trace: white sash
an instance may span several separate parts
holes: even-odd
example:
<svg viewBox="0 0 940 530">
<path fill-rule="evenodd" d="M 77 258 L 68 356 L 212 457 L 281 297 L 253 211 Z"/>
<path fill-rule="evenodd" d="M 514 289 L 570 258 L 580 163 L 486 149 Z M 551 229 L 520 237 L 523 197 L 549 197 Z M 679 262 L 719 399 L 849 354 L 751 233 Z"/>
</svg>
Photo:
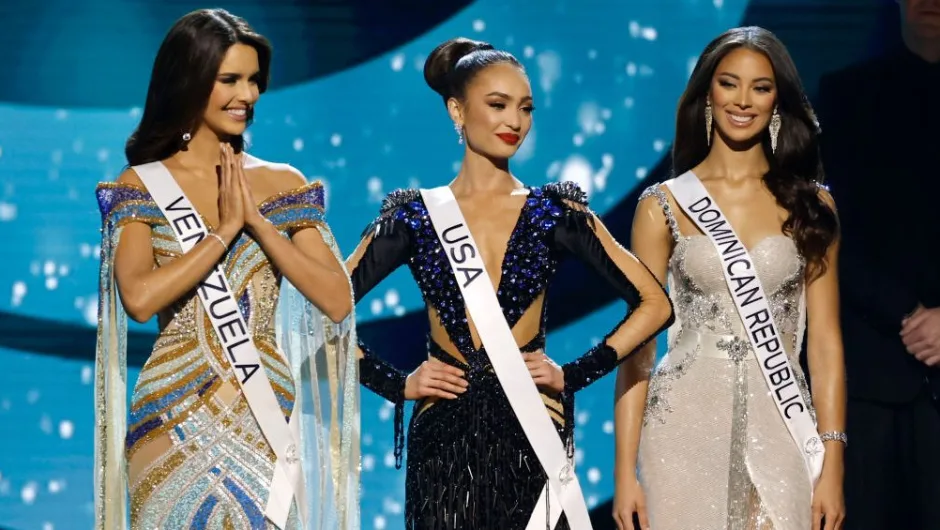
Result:
<svg viewBox="0 0 940 530">
<path fill-rule="evenodd" d="M 284 416 L 264 369 L 248 325 L 241 313 L 221 262 L 198 285 L 198 295 L 248 403 L 253 415 L 277 458 L 274 474 L 270 487 L 265 516 L 280 528 L 285 529 L 292 499 L 296 498 L 299 514 L 304 527 L 308 519 L 304 479 L 298 446 L 300 439 L 295 416 L 298 406 L 294 407 L 289 422 L 284 420 Z M 168 221 L 185 254 L 209 234 L 200 216 L 166 167 L 159 161 L 133 167 Z"/>
<path fill-rule="evenodd" d="M 824 448 L 807 405 L 803 399 L 774 319 L 763 288 L 749 253 L 718 206 L 697 177 L 690 171 L 666 183 L 679 205 L 716 247 L 723 266 L 723 272 L 737 310 L 774 402 L 791 436 L 800 449 L 812 486 L 816 483 L 821 473 L 824 455 Z"/>
<path fill-rule="evenodd" d="M 420 190 L 430 218 L 446 254 L 464 299 L 466 308 L 478 332 L 497 377 L 526 436 L 548 477 L 547 487 L 550 491 L 550 515 L 545 512 L 545 488 L 530 517 L 527 530 L 544 530 L 547 526 L 554 529 L 563 509 L 572 528 L 588 530 L 592 528 L 580 485 L 562 442 L 528 370 L 500 306 L 480 253 L 468 228 L 453 193 L 447 185 L 431 190 Z"/>
</svg>

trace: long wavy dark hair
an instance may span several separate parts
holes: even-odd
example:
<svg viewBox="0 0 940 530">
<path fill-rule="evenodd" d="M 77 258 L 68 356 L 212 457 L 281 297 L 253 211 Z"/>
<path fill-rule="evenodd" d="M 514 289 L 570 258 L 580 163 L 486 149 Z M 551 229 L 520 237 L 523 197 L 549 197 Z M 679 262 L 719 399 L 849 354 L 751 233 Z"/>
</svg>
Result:
<svg viewBox="0 0 940 530">
<path fill-rule="evenodd" d="M 799 251 L 807 262 L 811 279 L 823 274 L 827 267 L 826 252 L 837 237 L 838 223 L 834 210 L 819 196 L 818 186 L 822 184 L 824 176 L 819 148 L 819 124 L 804 91 L 796 68 L 786 48 L 774 34 L 760 27 L 743 27 L 729 30 L 708 44 L 696 63 L 685 91 L 680 99 L 677 113 L 676 136 L 672 152 L 673 168 L 676 175 L 680 175 L 699 165 L 708 155 L 710 147 L 707 143 L 705 117 L 706 100 L 717 65 L 731 51 L 742 47 L 761 53 L 769 59 L 776 77 L 777 96 L 776 103 L 781 122 L 776 153 L 772 150 L 768 130 L 762 133 L 761 143 L 769 163 L 769 170 L 762 179 L 777 201 L 789 214 L 783 225 L 783 232 L 794 240 Z"/>
<path fill-rule="evenodd" d="M 179 19 L 169 31 L 161 45 L 155 59 L 142 118 L 137 128 L 126 142 L 125 154 L 130 166 L 167 159 L 187 146 L 182 135 L 187 132 L 193 133 L 199 125 L 213 89 L 218 72 L 227 50 L 236 43 L 248 45 L 257 51 L 260 70 L 258 78 L 259 93 L 264 93 L 268 86 L 272 49 L 267 39 L 257 33 L 242 19 L 222 9 L 204 9 L 191 12 Z M 228 139 L 235 150 L 240 152 L 244 147 L 244 139 L 240 135 Z"/>
</svg>

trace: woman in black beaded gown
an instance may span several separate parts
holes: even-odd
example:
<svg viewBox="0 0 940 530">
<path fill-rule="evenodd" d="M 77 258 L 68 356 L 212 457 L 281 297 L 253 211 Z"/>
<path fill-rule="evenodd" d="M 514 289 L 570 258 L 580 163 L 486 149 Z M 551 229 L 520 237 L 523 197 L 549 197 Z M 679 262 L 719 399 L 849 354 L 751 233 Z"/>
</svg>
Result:
<svg viewBox="0 0 940 530">
<path fill-rule="evenodd" d="M 586 195 L 570 182 L 528 188 L 513 177 L 507 165 L 531 127 L 533 105 L 530 86 L 522 66 L 511 54 L 468 39 L 453 39 L 436 48 L 425 63 L 425 80 L 442 97 L 466 150 L 461 169 L 450 185 L 481 253 L 504 314 L 560 437 L 572 451 L 573 393 L 613 370 L 624 358 L 668 325 L 672 318 L 672 307 L 661 285 L 639 261 L 617 243 L 587 207 Z M 408 377 L 361 344 L 360 370 L 363 384 L 396 404 L 396 456 L 401 457 L 403 400 L 417 400 L 409 430 L 405 517 L 407 529 L 524 529 L 546 482 L 546 476 L 504 393 L 474 326 L 418 189 L 390 193 L 358 249 L 348 260 L 357 302 L 398 267 L 407 263 L 422 292 L 430 319 L 429 359 Z M 603 341 L 578 359 L 560 367 L 543 354 L 545 313 L 544 294 L 560 260 L 571 254 L 579 258 L 608 280 L 629 305 L 627 316 Z M 557 528 L 569 528 L 563 515 Z"/>
</svg>

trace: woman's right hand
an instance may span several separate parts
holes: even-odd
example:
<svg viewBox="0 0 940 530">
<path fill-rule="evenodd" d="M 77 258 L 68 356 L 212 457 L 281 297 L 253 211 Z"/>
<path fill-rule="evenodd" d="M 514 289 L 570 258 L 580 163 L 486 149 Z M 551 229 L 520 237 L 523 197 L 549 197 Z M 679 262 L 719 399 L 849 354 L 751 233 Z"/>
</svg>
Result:
<svg viewBox="0 0 940 530">
<path fill-rule="evenodd" d="M 229 244 L 235 239 L 244 226 L 244 215 L 243 194 L 240 181 L 235 170 L 237 159 L 231 146 L 227 143 L 221 143 L 218 204 L 219 212 L 219 226 L 217 232 Z"/>
<path fill-rule="evenodd" d="M 619 530 L 650 530 L 647 514 L 645 496 L 641 486 L 632 474 L 616 484 L 613 505 L 613 516 Z M 637 529 L 633 523 L 634 512 L 637 516 L 640 525 Z"/>
<path fill-rule="evenodd" d="M 449 365 L 433 357 L 423 363 L 407 377 L 405 387 L 404 396 L 406 400 L 416 400 L 428 397 L 437 397 L 447 399 L 455 399 L 467 390 L 468 384 L 464 378 L 465 374 L 463 370 Z"/>
</svg>

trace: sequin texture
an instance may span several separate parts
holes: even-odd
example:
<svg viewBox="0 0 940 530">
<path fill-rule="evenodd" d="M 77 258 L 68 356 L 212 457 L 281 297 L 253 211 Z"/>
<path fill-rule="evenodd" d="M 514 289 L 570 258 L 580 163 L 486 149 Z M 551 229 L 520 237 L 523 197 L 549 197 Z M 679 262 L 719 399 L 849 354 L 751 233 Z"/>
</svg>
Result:
<svg viewBox="0 0 940 530">
<path fill-rule="evenodd" d="M 466 363 L 452 356 L 432 340 L 428 341 L 429 355 L 465 371 L 469 388 L 456 399 L 416 403 L 409 428 L 405 515 L 406 529 L 525 528 L 533 509 L 546 509 L 535 505 L 547 478 L 518 422 L 483 348 L 476 348 L 471 337 L 464 301 L 418 190 L 399 190 L 386 197 L 380 216 L 371 226 L 375 235 L 363 257 L 369 263 L 352 271 L 353 284 L 372 288 L 381 278 L 364 278 L 365 274 L 387 275 L 394 269 L 369 252 L 374 247 L 396 255 L 394 261 L 408 265 L 428 307 L 435 310 L 443 329 Z M 591 243 L 580 247 L 604 254 L 591 227 L 584 193 L 571 182 L 530 188 L 508 241 L 496 295 L 508 324 L 513 327 L 543 294 L 562 259 L 576 252 L 558 241 L 591 238 Z M 585 386 L 616 367 L 616 353 L 603 344 L 565 367 Z M 560 395 L 541 394 L 560 437 L 570 443 L 574 394 L 566 391 Z M 384 364 L 361 370 L 403 386 L 405 379 Z M 545 345 L 545 308 L 543 304 L 537 336 L 519 350 L 530 353 Z M 399 395 L 397 387 L 387 388 L 378 380 L 363 383 L 394 401 Z M 617 293 L 634 302 L 635 287 L 618 285 Z M 582 258 L 610 261 L 608 257 L 578 255 Z M 569 528 L 563 516 L 557 529 Z"/>
<path fill-rule="evenodd" d="M 721 262 L 711 241 L 703 235 L 681 235 L 675 211 L 677 207 L 660 186 L 647 189 L 640 199 L 654 198 L 662 209 L 675 245 L 668 266 L 670 291 L 677 313 L 667 354 L 651 375 L 638 459 L 651 527 L 663 530 L 685 530 L 689 528 L 726 528 L 730 530 L 803 530 L 810 527 L 811 488 L 800 450 L 794 443 L 774 403 L 725 282 Z M 809 405 L 809 394 L 798 360 L 803 316 L 804 262 L 791 239 L 782 235 L 765 238 L 748 250 L 768 298 L 775 323 L 783 339 L 795 380 Z"/>
<path fill-rule="evenodd" d="M 193 291 L 159 315 L 160 332 L 152 353 L 142 369 L 130 404 L 125 450 L 132 469 L 130 488 L 130 519 L 132 528 L 202 528 L 271 529 L 275 527 L 263 515 L 276 460 L 242 394 L 199 299 Z M 294 406 L 294 383 L 289 365 L 275 342 L 274 317 L 281 279 L 256 242 L 243 232 L 226 254 L 222 265 L 238 301 L 238 306 L 252 331 L 261 361 L 286 421 Z M 112 234 L 102 247 L 105 257 L 112 255 L 123 228 L 129 222 L 146 222 L 152 228 L 155 265 L 162 266 L 182 256 L 181 249 L 161 212 L 145 189 L 132 184 L 101 184 L 96 191 L 106 234 Z M 317 182 L 280 194 L 263 202 L 258 210 L 285 236 L 306 227 L 323 223 L 323 189 Z M 287 528 L 296 528 L 299 522 L 293 510 Z M 109 260 L 101 277 L 110 278 Z"/>
</svg>

